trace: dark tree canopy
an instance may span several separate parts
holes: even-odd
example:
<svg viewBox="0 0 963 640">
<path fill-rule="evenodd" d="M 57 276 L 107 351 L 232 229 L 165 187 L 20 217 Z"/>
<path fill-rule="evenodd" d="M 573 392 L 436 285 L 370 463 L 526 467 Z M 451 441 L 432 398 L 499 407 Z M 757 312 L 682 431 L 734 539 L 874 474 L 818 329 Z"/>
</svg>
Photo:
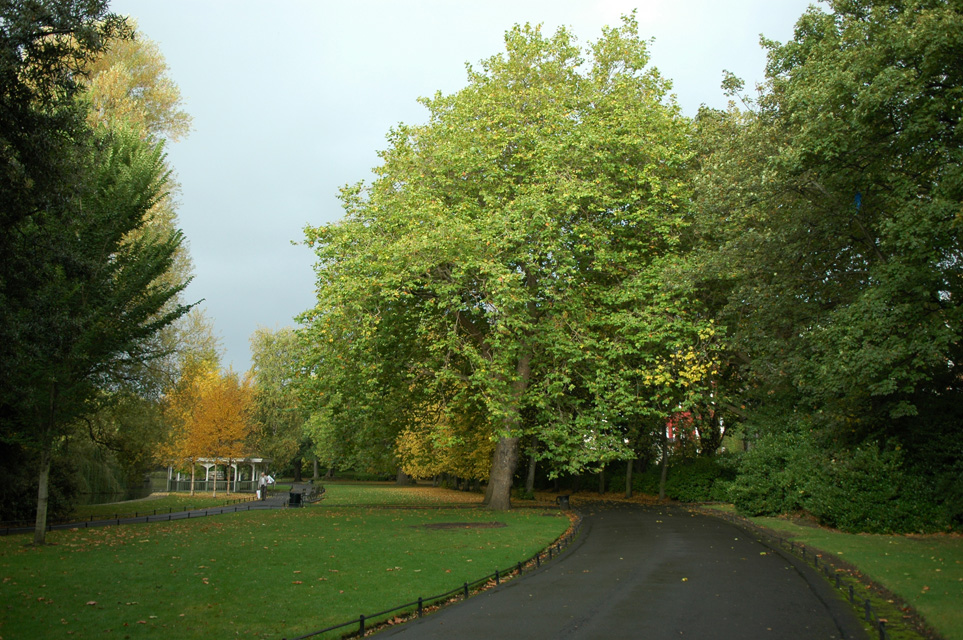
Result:
<svg viewBox="0 0 963 640">
<path fill-rule="evenodd" d="M 150 229 L 147 214 L 166 191 L 167 172 L 162 146 L 121 123 L 89 130 L 83 103 L 77 102 L 81 69 L 103 48 L 108 38 L 124 34 L 124 21 L 106 13 L 106 2 L 6 2 L 0 15 L 0 198 L 3 229 L 0 271 L 0 364 L 6 380 L 0 393 L 0 437 L 37 458 L 39 471 L 36 542 L 43 542 L 51 458 L 80 420 L 93 414 L 110 392 L 136 383 L 144 361 L 160 355 L 156 334 L 189 308 L 174 301 L 187 283 L 166 278 L 183 237 L 178 230 Z"/>
</svg>

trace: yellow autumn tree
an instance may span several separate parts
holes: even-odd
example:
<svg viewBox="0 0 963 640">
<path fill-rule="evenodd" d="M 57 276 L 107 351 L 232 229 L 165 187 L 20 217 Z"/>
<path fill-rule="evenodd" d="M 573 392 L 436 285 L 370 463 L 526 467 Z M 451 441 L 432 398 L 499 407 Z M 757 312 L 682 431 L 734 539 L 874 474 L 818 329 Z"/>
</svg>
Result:
<svg viewBox="0 0 963 640">
<path fill-rule="evenodd" d="M 397 437 L 395 445 L 401 468 L 408 476 L 424 478 L 446 473 L 462 478 L 487 481 L 495 444 L 492 438 L 492 431 L 470 426 L 467 419 L 441 409 L 424 412 L 420 419 L 413 422 Z"/>
<path fill-rule="evenodd" d="M 249 382 L 230 370 L 223 373 L 210 366 L 202 366 L 186 370 L 185 376 L 168 397 L 167 414 L 172 426 L 171 437 L 166 446 L 165 452 L 168 458 L 189 463 L 191 470 L 191 494 L 194 494 L 196 462 L 203 457 L 214 461 L 214 474 L 216 479 L 218 461 L 224 461 L 227 466 L 227 491 L 230 492 L 230 471 L 234 461 L 248 454 L 248 445 L 252 432 L 253 391 Z M 216 481 L 212 492 L 216 498 Z"/>
</svg>

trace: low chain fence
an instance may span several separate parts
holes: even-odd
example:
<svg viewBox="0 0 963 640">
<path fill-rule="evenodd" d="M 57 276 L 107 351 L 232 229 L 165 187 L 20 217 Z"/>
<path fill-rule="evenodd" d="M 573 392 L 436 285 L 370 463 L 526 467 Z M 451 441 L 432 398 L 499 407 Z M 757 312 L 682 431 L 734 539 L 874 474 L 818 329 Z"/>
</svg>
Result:
<svg viewBox="0 0 963 640">
<path fill-rule="evenodd" d="M 252 496 L 226 501 L 221 505 L 192 509 L 175 508 L 147 510 L 124 514 L 117 513 L 109 516 L 103 515 L 92 515 L 86 520 L 72 520 L 48 523 L 46 529 L 48 531 L 78 528 L 86 528 L 139 523 L 169 521 L 177 519 L 188 519 L 249 510 L 258 506 L 252 503 L 261 502 Z M 34 526 L 26 521 L 0 523 L 0 535 L 10 535 L 26 533 L 34 531 Z"/>
<path fill-rule="evenodd" d="M 857 595 L 857 588 L 865 590 L 870 586 L 852 576 L 849 569 L 841 567 L 825 557 L 822 551 L 791 540 L 772 534 L 741 517 L 715 510 L 696 508 L 702 513 L 721 518 L 741 527 L 750 529 L 756 536 L 765 539 L 766 544 L 774 548 L 779 548 L 798 557 L 821 573 L 837 590 L 842 591 L 844 596 L 854 608 L 861 611 L 863 618 L 877 634 L 878 640 L 892 640 L 888 627 L 890 621 L 880 615 L 869 598 Z"/>
<path fill-rule="evenodd" d="M 463 601 L 475 594 L 498 585 L 503 581 L 520 576 L 525 572 L 540 568 L 543 563 L 555 559 L 578 536 L 581 526 L 581 516 L 576 513 L 574 522 L 570 530 L 546 549 L 523 561 L 518 562 L 515 566 L 500 570 L 471 582 L 466 582 L 454 589 L 438 595 L 424 597 L 372 614 L 361 614 L 356 618 L 302 635 L 289 640 L 304 640 L 337 630 L 345 630 L 345 635 L 356 635 L 347 630 L 357 626 L 357 636 L 363 638 L 366 632 L 395 617 L 420 618 L 427 612 L 455 602 Z"/>
</svg>

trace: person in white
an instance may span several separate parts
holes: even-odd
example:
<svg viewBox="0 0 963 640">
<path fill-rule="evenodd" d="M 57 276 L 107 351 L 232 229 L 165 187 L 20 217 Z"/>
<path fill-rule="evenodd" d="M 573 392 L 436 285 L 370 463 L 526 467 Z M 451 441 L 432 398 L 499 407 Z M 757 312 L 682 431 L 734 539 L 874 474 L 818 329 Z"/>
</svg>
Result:
<svg viewBox="0 0 963 640">
<path fill-rule="evenodd" d="M 260 478 L 258 488 L 258 493 L 261 500 L 266 500 L 267 490 L 269 485 L 273 485 L 275 481 L 272 477 L 264 472 L 262 472 Z"/>
</svg>

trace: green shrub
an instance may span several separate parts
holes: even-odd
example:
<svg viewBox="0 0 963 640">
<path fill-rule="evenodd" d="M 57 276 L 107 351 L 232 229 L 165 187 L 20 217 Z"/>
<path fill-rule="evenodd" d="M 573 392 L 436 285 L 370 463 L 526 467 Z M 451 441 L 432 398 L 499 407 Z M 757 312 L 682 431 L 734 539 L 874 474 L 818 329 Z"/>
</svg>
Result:
<svg viewBox="0 0 963 640">
<path fill-rule="evenodd" d="M 729 487 L 729 497 L 740 513 L 751 516 L 776 515 L 800 511 L 810 512 L 821 524 L 849 532 L 900 533 L 935 531 L 951 527 L 953 489 L 951 485 L 944 491 L 945 497 L 939 498 L 932 482 L 905 469 L 901 452 L 896 447 L 886 450 L 873 443 L 865 443 L 857 449 L 832 451 L 819 447 L 810 431 L 789 429 L 780 433 L 770 433 L 760 438 L 750 450 L 742 455 L 737 477 Z"/>
<path fill-rule="evenodd" d="M 731 481 L 734 476 L 734 470 L 727 468 L 717 457 L 698 457 L 678 465 L 670 464 L 666 484 L 666 496 L 673 499 L 684 502 L 703 502 L 713 500 L 713 488 L 718 481 Z"/>
<path fill-rule="evenodd" d="M 935 495 L 942 499 L 942 511 L 943 519 L 953 528 L 957 530 L 963 529 L 963 457 L 956 462 L 955 466 L 940 475 L 934 483 Z"/>
<path fill-rule="evenodd" d="M 882 450 L 874 443 L 868 443 L 852 451 L 842 452 L 817 465 L 805 506 L 822 524 L 849 532 L 894 533 L 926 532 L 945 528 L 946 522 L 940 508 L 927 484 L 922 478 L 909 474 L 904 470 L 900 452 L 894 449 Z"/>
<path fill-rule="evenodd" d="M 687 502 L 721 501 L 728 500 L 728 485 L 735 477 L 735 466 L 731 456 L 719 456 L 711 458 L 701 457 L 686 461 L 670 462 L 666 483 L 666 496 L 672 499 Z M 646 471 L 632 475 L 633 494 L 658 495 L 661 469 L 658 465 L 651 465 Z M 610 492 L 625 493 L 625 473 L 607 473 L 606 489 Z"/>
<path fill-rule="evenodd" d="M 729 488 L 729 497 L 740 513 L 750 516 L 776 515 L 803 509 L 812 474 L 814 461 L 820 457 L 810 432 L 787 430 L 780 432 L 767 434 L 758 439 L 749 450 L 741 455 L 737 476 Z"/>
</svg>

